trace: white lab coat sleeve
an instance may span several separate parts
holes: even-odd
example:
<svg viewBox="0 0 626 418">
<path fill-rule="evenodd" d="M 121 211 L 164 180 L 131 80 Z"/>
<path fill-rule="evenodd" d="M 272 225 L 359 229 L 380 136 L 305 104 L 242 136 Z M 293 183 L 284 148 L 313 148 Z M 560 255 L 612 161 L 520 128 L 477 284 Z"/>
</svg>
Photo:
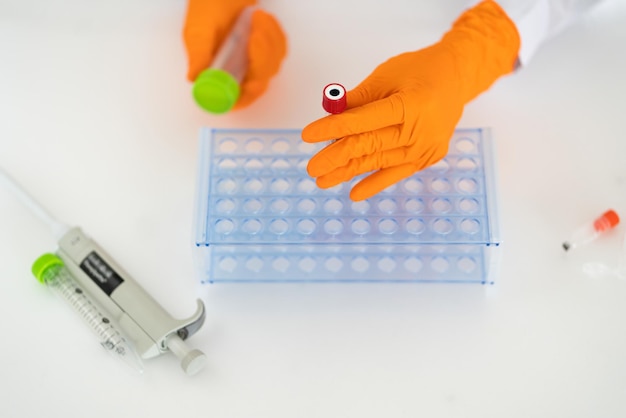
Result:
<svg viewBox="0 0 626 418">
<path fill-rule="evenodd" d="M 497 3 L 501 6 L 516 25 L 521 39 L 521 45 L 518 58 L 521 65 L 527 65 L 532 57 L 543 43 L 577 20 L 602 0 L 497 0 Z M 471 1 L 473 6 L 480 1 Z"/>
</svg>

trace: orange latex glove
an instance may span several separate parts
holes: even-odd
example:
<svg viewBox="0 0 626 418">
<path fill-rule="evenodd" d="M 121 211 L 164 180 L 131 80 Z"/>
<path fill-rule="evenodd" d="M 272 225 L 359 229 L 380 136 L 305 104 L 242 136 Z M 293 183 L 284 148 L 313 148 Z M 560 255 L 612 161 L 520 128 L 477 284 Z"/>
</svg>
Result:
<svg viewBox="0 0 626 418">
<path fill-rule="evenodd" d="M 437 162 L 447 154 L 449 141 L 460 118 L 465 104 L 482 92 L 501 76 L 514 70 L 520 43 L 517 28 L 497 3 L 487 0 L 464 12 L 439 42 L 427 48 L 393 57 L 379 66 L 353 90 L 347 92 L 347 110 L 340 114 L 327 116 L 308 125 L 301 131 L 304 142 L 317 142 L 338 139 L 312 157 L 306 169 L 321 188 L 329 188 L 359 175 L 374 171 L 355 185 L 349 196 L 356 201 L 365 199 L 408 176 Z"/>
<path fill-rule="evenodd" d="M 230 30 L 240 13 L 245 7 L 256 4 L 256 0 L 189 0 L 184 26 L 183 36 L 188 58 L 188 71 L 187 78 L 193 82 L 200 72 L 208 68 L 221 43 Z M 256 10 L 253 16 L 248 46 L 248 70 L 241 86 L 241 94 L 234 108 L 238 109 L 249 105 L 261 95 L 267 88 L 271 79 L 278 71 L 287 51 L 286 37 L 278 21 L 270 14 L 262 10 Z"/>
</svg>

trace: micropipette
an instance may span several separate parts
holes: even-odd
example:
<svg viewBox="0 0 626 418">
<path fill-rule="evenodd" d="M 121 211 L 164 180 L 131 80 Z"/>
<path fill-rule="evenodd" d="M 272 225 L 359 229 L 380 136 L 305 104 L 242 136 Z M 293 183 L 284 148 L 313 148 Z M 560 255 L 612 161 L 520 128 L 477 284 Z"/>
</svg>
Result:
<svg viewBox="0 0 626 418">
<path fill-rule="evenodd" d="M 575 231 L 569 240 L 565 241 L 562 245 L 563 249 L 567 251 L 577 248 L 594 240 L 605 232 L 615 227 L 619 222 L 619 216 L 613 209 L 609 209 L 596 219 L 581 226 Z"/>
<path fill-rule="evenodd" d="M 173 318 L 129 275 L 97 244 L 77 227 L 70 228 L 53 217 L 0 168 L 0 181 L 20 199 L 37 216 L 51 227 L 53 234 L 58 241 L 57 255 L 64 265 L 63 279 L 71 278 L 79 285 L 82 292 L 87 295 L 85 300 L 93 300 L 100 307 L 98 312 L 106 312 L 106 317 L 119 326 L 120 334 L 127 336 L 140 358 L 147 359 L 171 351 L 181 360 L 181 366 L 187 374 L 195 374 L 203 367 L 206 356 L 199 350 L 186 347 L 185 340 L 199 330 L 205 319 L 204 304 L 198 298 L 196 311 L 190 318 L 183 320 Z"/>
</svg>

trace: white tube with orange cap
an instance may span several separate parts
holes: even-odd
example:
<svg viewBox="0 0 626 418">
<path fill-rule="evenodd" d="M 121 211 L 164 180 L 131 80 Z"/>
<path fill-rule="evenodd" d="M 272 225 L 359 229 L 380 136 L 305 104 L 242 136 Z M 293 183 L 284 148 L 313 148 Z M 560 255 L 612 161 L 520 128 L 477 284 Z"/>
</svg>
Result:
<svg viewBox="0 0 626 418">
<path fill-rule="evenodd" d="M 569 240 L 565 241 L 562 245 L 565 251 L 568 251 L 577 248 L 594 240 L 602 234 L 618 225 L 620 219 L 618 215 L 613 209 L 609 209 L 600 216 L 580 227 L 574 232 Z"/>
</svg>

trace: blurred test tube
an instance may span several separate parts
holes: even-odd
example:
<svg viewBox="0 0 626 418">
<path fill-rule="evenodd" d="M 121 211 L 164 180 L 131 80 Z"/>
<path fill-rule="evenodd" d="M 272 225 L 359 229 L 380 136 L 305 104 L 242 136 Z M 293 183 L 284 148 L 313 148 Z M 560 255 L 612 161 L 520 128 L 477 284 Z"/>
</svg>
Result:
<svg viewBox="0 0 626 418">
<path fill-rule="evenodd" d="M 567 241 L 563 242 L 562 246 L 565 251 L 569 251 L 591 242 L 607 231 L 612 229 L 618 225 L 620 219 L 617 213 L 613 209 L 609 209 L 600 216 L 595 219 L 580 226 Z"/>
<path fill-rule="evenodd" d="M 232 28 L 220 46 L 210 66 L 199 74 L 194 83 L 193 90 L 193 97 L 201 108 L 215 114 L 222 114 L 231 110 L 239 98 L 241 85 L 247 71 L 248 65 L 247 47 L 251 28 L 252 16 L 257 6 L 248 6 L 241 12 Z"/>
</svg>

